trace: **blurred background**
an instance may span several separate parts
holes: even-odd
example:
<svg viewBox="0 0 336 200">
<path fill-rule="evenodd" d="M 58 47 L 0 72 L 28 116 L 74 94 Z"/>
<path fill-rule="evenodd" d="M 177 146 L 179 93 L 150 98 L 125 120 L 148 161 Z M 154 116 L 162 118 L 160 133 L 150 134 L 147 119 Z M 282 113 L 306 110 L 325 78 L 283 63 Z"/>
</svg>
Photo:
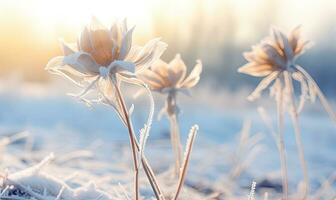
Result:
<svg viewBox="0 0 336 200">
<path fill-rule="evenodd" d="M 241 54 L 269 34 L 269 28 L 274 25 L 286 32 L 301 24 L 303 35 L 314 42 L 314 46 L 297 60 L 313 77 L 331 102 L 335 111 L 336 79 L 336 0 L 159 0 L 72 0 L 0 0 L 0 135 L 25 130 L 30 132 L 41 146 L 49 148 L 53 151 L 61 152 L 70 147 L 81 148 L 88 146 L 95 140 L 101 140 L 106 144 L 119 141 L 128 149 L 127 137 L 125 129 L 112 109 L 101 106 L 90 109 L 65 94 L 76 91 L 69 82 L 47 73 L 44 68 L 50 58 L 62 54 L 58 41 L 61 37 L 68 42 L 74 42 L 84 26 L 94 15 L 108 27 L 116 19 L 128 18 L 129 25 L 137 25 L 133 37 L 136 44 L 142 45 L 154 37 L 159 37 L 170 45 L 162 57 L 167 62 L 180 52 L 190 70 L 200 58 L 204 66 L 200 83 L 192 90 L 193 97 L 179 96 L 179 104 L 182 108 L 181 121 L 182 140 L 185 142 L 189 128 L 196 123 L 200 125 L 200 132 L 197 139 L 195 159 L 204 164 L 209 164 L 202 171 L 210 180 L 219 179 L 218 174 L 225 174 L 224 159 L 229 158 L 232 153 L 223 148 L 224 144 L 235 148 L 240 137 L 238 133 L 245 119 L 251 119 L 251 134 L 263 133 L 261 160 L 250 163 L 246 184 L 248 189 L 252 180 L 268 180 L 270 174 L 280 174 L 277 148 L 265 125 L 256 111 L 256 105 L 263 105 L 267 107 L 275 126 L 275 107 L 268 98 L 261 99 L 261 104 L 247 103 L 246 97 L 261 79 L 237 73 L 237 68 L 246 63 Z M 320 181 L 329 177 L 335 170 L 336 163 L 335 128 L 333 123 L 323 111 L 319 103 L 307 105 L 302 115 L 303 144 L 305 145 L 307 160 L 313 185 L 315 188 L 320 186 Z M 295 187 L 301 176 L 292 125 L 286 120 L 286 140 L 291 185 Z M 148 142 L 150 155 L 155 154 L 157 141 L 163 140 L 169 151 L 169 126 L 165 118 L 160 121 L 154 120 L 152 132 Z M 147 98 L 143 97 L 135 101 L 134 123 L 136 128 L 142 127 L 147 115 Z M 163 95 L 155 94 L 157 114 L 162 107 L 165 99 Z M 96 152 L 119 158 L 117 153 L 107 150 Z M 213 162 L 203 162 L 204 155 L 213 155 Z M 171 155 L 163 151 L 156 157 L 161 158 L 163 154 L 171 159 Z M 64 137 L 69 142 L 64 146 Z M 198 180 L 200 176 L 190 176 Z M 225 158 L 223 152 L 230 155 Z"/>
<path fill-rule="evenodd" d="M 26 81 L 47 81 L 51 78 L 44 70 L 45 65 L 51 57 L 61 54 L 58 39 L 63 38 L 69 42 L 75 41 L 80 31 L 93 15 L 97 16 L 108 27 L 114 19 L 127 17 L 130 25 L 137 25 L 134 36 L 136 43 L 141 44 L 153 37 L 160 37 L 170 45 L 163 58 L 170 61 L 176 53 L 180 53 L 189 65 L 194 65 L 194 60 L 199 58 L 203 60 L 205 68 L 202 80 L 221 87 L 236 89 L 251 83 L 255 83 L 259 80 L 237 73 L 237 68 L 245 63 L 241 53 L 249 50 L 251 45 L 256 44 L 262 38 L 267 35 L 271 25 L 276 25 L 286 32 L 299 25 L 303 25 L 303 34 L 315 44 L 299 61 L 315 78 L 325 92 L 332 95 L 336 94 L 333 86 L 336 82 L 334 78 L 336 67 L 336 43 L 335 39 L 336 3 L 332 0 L 221 0 L 169 0 L 165 1 L 149 0 L 97 0 L 93 1 L 83 0 L 74 1 L 64 0 L 0 0 L 0 74 L 3 79 L 9 76 L 19 76 Z"/>
</svg>

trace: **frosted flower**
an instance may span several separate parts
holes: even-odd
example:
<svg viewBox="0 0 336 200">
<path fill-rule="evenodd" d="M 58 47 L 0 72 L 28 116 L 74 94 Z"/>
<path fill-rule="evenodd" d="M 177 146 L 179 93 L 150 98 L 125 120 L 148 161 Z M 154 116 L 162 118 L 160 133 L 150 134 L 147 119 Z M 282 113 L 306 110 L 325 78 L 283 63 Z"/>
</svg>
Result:
<svg viewBox="0 0 336 200">
<path fill-rule="evenodd" d="M 151 89 L 158 92 L 162 93 L 167 94 L 167 98 L 165 106 L 160 112 L 158 116 L 159 120 L 161 118 L 162 114 L 166 113 L 169 119 L 171 128 L 170 134 L 175 160 L 175 173 L 176 177 L 180 177 L 180 170 L 182 166 L 182 146 L 181 146 L 179 129 L 178 120 L 179 108 L 177 104 L 177 92 L 184 92 L 188 94 L 189 89 L 195 86 L 199 81 L 202 70 L 202 64 L 200 60 L 197 60 L 197 63 L 188 76 L 187 75 L 187 68 L 180 55 L 178 53 L 173 60 L 168 63 L 161 60 L 156 61 L 150 68 L 145 70 L 138 74 L 138 77 L 148 84 Z"/>
<path fill-rule="evenodd" d="M 180 55 L 178 53 L 171 62 L 167 63 L 161 60 L 157 60 L 151 67 L 150 69 L 147 69 L 138 74 L 138 77 L 148 84 L 152 90 L 164 93 L 168 93 L 174 91 L 180 90 L 189 89 L 195 86 L 198 82 L 200 78 L 200 75 L 202 71 L 202 64 L 200 60 L 197 60 L 197 63 L 191 72 L 188 76 L 186 76 L 187 68 Z"/>
<path fill-rule="evenodd" d="M 252 47 L 252 51 L 244 53 L 244 56 L 248 62 L 247 64 L 239 68 L 238 72 L 244 73 L 252 76 L 265 77 L 248 98 L 248 99 L 252 101 L 260 97 L 262 91 L 264 91 L 273 82 L 275 83 L 270 87 L 271 95 L 278 99 L 281 90 L 291 90 L 292 86 L 292 78 L 301 86 L 301 93 L 299 105 L 297 106 L 297 110 L 299 113 L 302 109 L 306 100 L 308 99 L 313 102 L 318 97 L 328 114 L 336 121 L 336 117 L 329 104 L 318 86 L 311 76 L 301 66 L 296 63 L 296 58 L 300 56 L 310 46 L 310 42 L 303 39 L 300 34 L 301 30 L 300 26 L 296 28 L 287 36 L 282 32 L 275 28 L 271 28 L 271 35 L 261 41 L 261 43 Z M 290 97 L 287 95 L 284 100 L 288 102 Z M 286 76 L 288 80 L 286 82 Z"/>
<path fill-rule="evenodd" d="M 264 39 L 261 43 L 257 45 L 252 47 L 252 51 L 244 53 L 244 57 L 250 62 L 245 65 L 239 68 L 239 72 L 251 75 L 260 77 L 269 75 L 273 72 L 280 72 L 284 70 L 288 70 L 295 65 L 295 59 L 304 52 L 304 51 L 308 46 L 308 41 L 303 40 L 300 36 L 300 27 L 297 27 L 287 36 L 279 30 L 274 28 L 271 29 L 271 36 Z"/>
<path fill-rule="evenodd" d="M 76 44 L 67 44 L 61 40 L 64 56 L 56 57 L 50 60 L 46 68 L 49 72 L 60 75 L 70 80 L 79 86 L 83 88 L 82 92 L 76 96 L 82 100 L 89 103 L 96 102 L 100 102 L 114 106 L 118 106 L 116 102 L 115 88 L 121 80 L 129 81 L 135 83 L 140 83 L 136 78 L 135 73 L 147 68 L 162 55 L 167 46 L 166 44 L 157 39 L 150 40 L 145 46 L 141 47 L 132 44 L 132 35 L 134 28 L 128 29 L 126 19 L 122 22 L 116 21 L 109 30 L 99 22 L 96 18 L 92 18 L 91 23 L 86 26 L 81 33 Z M 92 92 L 96 92 L 97 95 L 89 100 L 85 97 Z"/>
<path fill-rule="evenodd" d="M 296 58 L 303 53 L 308 46 L 309 42 L 304 40 L 300 35 L 300 27 L 296 27 L 287 37 L 283 32 L 275 28 L 271 28 L 270 35 L 263 40 L 257 45 L 252 47 L 252 51 L 244 53 L 244 57 L 247 59 L 248 63 L 238 69 L 238 72 L 244 73 L 252 76 L 265 77 L 254 91 L 248 98 L 248 99 L 252 101 L 260 97 L 262 91 L 268 87 L 273 81 L 283 77 L 283 72 L 290 73 L 294 79 L 300 82 L 302 90 L 302 102 L 309 96 L 305 88 L 308 87 L 308 80 L 298 68 L 295 62 Z M 274 84 L 271 88 L 271 94 L 274 94 L 277 89 L 279 84 Z M 316 92 L 311 94 L 309 98 L 314 99 Z"/>
</svg>

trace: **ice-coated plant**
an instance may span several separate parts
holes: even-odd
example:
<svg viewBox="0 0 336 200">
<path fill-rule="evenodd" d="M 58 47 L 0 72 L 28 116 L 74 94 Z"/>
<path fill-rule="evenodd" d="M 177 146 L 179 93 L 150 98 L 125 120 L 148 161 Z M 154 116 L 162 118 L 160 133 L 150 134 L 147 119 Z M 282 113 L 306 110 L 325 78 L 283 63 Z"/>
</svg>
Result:
<svg viewBox="0 0 336 200">
<path fill-rule="evenodd" d="M 167 115 L 169 119 L 170 125 L 170 132 L 171 142 L 175 158 L 175 172 L 178 177 L 179 171 L 181 167 L 182 159 L 182 150 L 180 138 L 180 133 L 178 119 L 179 109 L 177 103 L 177 93 L 180 92 L 189 93 L 189 89 L 193 87 L 198 83 L 202 69 L 202 64 L 200 60 L 197 60 L 197 63 L 193 69 L 187 77 L 187 68 L 180 55 L 178 53 L 171 62 L 167 63 L 159 59 L 148 69 L 143 70 L 142 72 L 138 74 L 138 77 L 148 84 L 151 89 L 152 90 L 163 94 L 167 94 L 167 98 L 164 110 Z"/>
<path fill-rule="evenodd" d="M 128 29 L 126 20 L 121 22 L 117 21 L 108 29 L 93 17 L 91 22 L 84 28 L 75 44 L 67 44 L 61 40 L 64 56 L 56 57 L 50 60 L 45 68 L 51 73 L 59 75 L 68 79 L 83 89 L 82 92 L 76 95 L 79 99 L 91 105 L 93 103 L 102 103 L 113 107 L 118 114 L 128 130 L 132 152 L 135 176 L 135 199 L 139 199 L 139 172 L 140 160 L 151 185 L 156 196 L 159 200 L 162 194 L 156 180 L 153 172 L 146 159 L 142 154 L 145 142 L 148 135 L 151 124 L 154 106 L 153 99 L 150 91 L 144 83 L 136 77 L 136 74 L 152 65 L 162 54 L 165 50 L 167 45 L 158 39 L 151 40 L 142 47 L 132 44 L 132 35 L 134 28 Z M 142 86 L 146 88 L 150 97 L 151 107 L 149 114 L 148 120 L 144 127 L 140 132 L 140 144 L 135 134 L 130 120 L 133 107 L 127 108 L 123 95 L 120 89 L 120 84 L 123 81 Z"/>
<path fill-rule="evenodd" d="M 306 165 L 301 137 L 301 132 L 299 124 L 299 114 L 303 107 L 307 99 L 313 102 L 318 97 L 326 111 L 332 119 L 336 121 L 336 116 L 317 84 L 313 79 L 301 66 L 296 63 L 296 59 L 309 47 L 310 42 L 303 39 L 300 34 L 302 28 L 296 27 L 288 36 L 276 28 L 272 28 L 269 36 L 253 47 L 251 51 L 244 53 L 244 57 L 247 59 L 248 63 L 238 69 L 239 72 L 258 77 L 264 77 L 257 87 L 248 98 L 252 101 L 260 97 L 261 93 L 270 86 L 270 93 L 277 103 L 278 119 L 278 144 L 282 171 L 283 199 L 288 199 L 288 185 L 285 147 L 283 138 L 284 116 L 285 108 L 290 113 L 294 128 L 301 166 L 303 173 L 305 185 L 304 191 L 302 195 L 302 199 L 306 199 L 308 194 L 309 184 L 308 174 Z M 298 105 L 296 103 L 295 93 L 293 87 L 293 79 L 299 83 L 301 88 L 301 93 Z"/>
</svg>

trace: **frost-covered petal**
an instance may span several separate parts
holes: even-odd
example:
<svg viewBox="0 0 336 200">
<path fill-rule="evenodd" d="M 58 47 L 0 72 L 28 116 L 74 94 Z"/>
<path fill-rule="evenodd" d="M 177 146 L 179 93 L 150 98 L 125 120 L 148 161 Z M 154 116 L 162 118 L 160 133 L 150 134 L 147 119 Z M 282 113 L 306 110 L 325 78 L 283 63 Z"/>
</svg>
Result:
<svg viewBox="0 0 336 200">
<path fill-rule="evenodd" d="M 100 78 L 97 83 L 97 87 L 99 91 L 100 94 L 106 102 L 107 103 L 113 106 L 116 106 L 117 104 L 116 87 L 113 83 L 109 75 L 105 77 L 100 77 Z"/>
<path fill-rule="evenodd" d="M 138 51 L 138 55 L 134 57 L 126 57 L 125 61 L 130 61 L 135 63 L 136 67 L 136 71 L 138 72 L 152 65 L 156 60 L 160 58 L 160 57 L 166 49 L 167 48 L 167 44 L 163 42 L 160 41 L 160 39 L 152 39 L 154 40 L 150 40 L 141 50 L 142 51 Z"/>
<path fill-rule="evenodd" d="M 283 50 L 285 54 L 286 59 L 288 60 L 292 60 L 294 56 L 294 53 L 292 48 L 289 42 L 287 37 L 281 32 L 279 30 L 278 35 L 280 36 L 283 46 Z"/>
<path fill-rule="evenodd" d="M 88 27 L 84 27 L 84 28 L 81 33 L 78 43 L 79 44 L 78 47 L 80 51 L 91 52 L 93 48 L 92 46 L 92 42 L 90 37 L 90 33 Z"/>
<path fill-rule="evenodd" d="M 109 76 L 105 76 L 107 77 L 101 77 L 98 82 L 97 85 L 99 92 L 102 97 L 102 99 L 103 103 L 113 106 L 119 116 L 124 123 L 126 123 L 126 118 L 123 111 L 122 110 L 121 105 L 119 101 L 118 94 L 119 96 L 117 87 L 119 87 L 119 81 L 115 80 L 117 79 L 113 79 Z"/>
<path fill-rule="evenodd" d="M 154 62 L 151 66 L 151 70 L 152 70 L 158 74 L 163 77 L 167 77 L 168 75 L 169 66 L 168 63 L 167 63 L 160 59 L 158 59 L 158 60 Z"/>
<path fill-rule="evenodd" d="M 267 54 L 269 62 L 270 62 L 274 65 L 281 68 L 285 68 L 286 66 L 286 62 L 283 58 L 274 47 L 268 44 L 266 44 L 262 46 L 262 50 Z"/>
<path fill-rule="evenodd" d="M 182 83 L 180 87 L 185 88 L 189 88 L 193 87 L 198 83 L 200 79 L 200 75 L 202 71 L 202 64 L 200 60 L 197 60 L 197 63 L 194 68 L 189 75 Z"/>
<path fill-rule="evenodd" d="M 177 54 L 173 60 L 169 63 L 168 74 L 168 78 L 172 84 L 172 85 L 176 85 L 180 83 L 185 78 L 186 72 L 186 66 L 182 59 L 181 58 L 180 54 Z"/>
<path fill-rule="evenodd" d="M 141 51 L 143 47 L 136 45 L 132 45 L 132 46 L 125 59 L 125 60 L 132 61 L 136 60 L 136 59 L 138 55 Z"/>
<path fill-rule="evenodd" d="M 112 71 L 112 72 L 116 73 L 126 71 L 134 74 L 135 72 L 135 64 L 132 62 L 118 60 L 113 62 L 112 62 L 109 67 Z"/>
<path fill-rule="evenodd" d="M 266 76 L 275 71 L 274 67 L 271 67 L 273 66 L 267 64 L 261 65 L 254 63 L 248 63 L 238 69 L 238 72 L 243 73 L 254 76 L 261 77 Z"/>
<path fill-rule="evenodd" d="M 64 65 L 63 61 L 65 57 L 61 56 L 57 56 L 59 57 L 55 57 L 49 61 L 45 69 L 49 71 L 50 73 L 59 75 L 71 81 L 77 85 L 80 86 L 82 86 L 84 80 L 85 81 L 87 77 L 88 79 L 88 75 L 82 73 L 76 70 L 72 67 L 68 65 Z"/>
<path fill-rule="evenodd" d="M 265 52 L 262 47 L 262 45 L 256 45 L 252 47 L 252 51 L 248 52 L 245 52 L 243 55 L 247 60 L 251 62 L 255 62 L 261 64 L 265 64 L 270 62 L 268 56 Z"/>
<path fill-rule="evenodd" d="M 91 56 L 90 54 L 83 52 L 77 52 L 75 53 L 64 57 L 63 61 L 63 65 L 68 65 L 72 67 L 74 69 L 84 74 L 89 74 L 93 75 L 98 73 L 99 71 L 99 66 Z"/>
<path fill-rule="evenodd" d="M 110 29 L 110 34 L 111 38 L 116 46 L 118 46 L 118 48 L 120 48 L 123 36 L 120 23 L 117 21 L 113 23 Z"/>
<path fill-rule="evenodd" d="M 254 100 L 259 98 L 262 92 L 278 77 L 279 72 L 272 72 L 261 81 L 255 89 L 247 98 L 250 101 L 254 101 Z"/>
<path fill-rule="evenodd" d="M 90 38 L 93 50 L 87 53 L 90 53 L 96 61 L 98 63 L 105 66 L 109 64 L 111 62 L 112 58 L 112 54 L 113 42 L 110 36 L 110 34 L 109 30 L 104 27 L 98 20 L 93 20 L 90 25 Z"/>
<path fill-rule="evenodd" d="M 63 54 L 66 56 L 73 54 L 76 52 L 76 48 L 74 44 L 68 44 L 66 43 L 62 40 L 60 40 L 62 51 L 63 49 Z"/>
<path fill-rule="evenodd" d="M 166 83 L 162 78 L 162 77 L 153 71 L 148 69 L 145 69 L 140 73 L 136 75 L 147 84 L 149 85 L 152 90 L 156 90 L 166 87 L 164 86 L 168 86 L 164 83 Z"/>
<path fill-rule="evenodd" d="M 291 46 L 294 52 L 298 52 L 296 50 L 299 45 L 298 45 L 299 43 L 301 31 L 301 26 L 297 26 L 299 27 L 294 28 L 291 32 L 288 39 Z"/>
<path fill-rule="evenodd" d="M 132 46 L 132 34 L 135 27 L 134 27 L 128 31 L 127 32 L 123 38 L 122 41 L 120 49 L 119 58 L 117 59 L 121 60 L 125 59 L 125 58 L 129 52 Z"/>
</svg>

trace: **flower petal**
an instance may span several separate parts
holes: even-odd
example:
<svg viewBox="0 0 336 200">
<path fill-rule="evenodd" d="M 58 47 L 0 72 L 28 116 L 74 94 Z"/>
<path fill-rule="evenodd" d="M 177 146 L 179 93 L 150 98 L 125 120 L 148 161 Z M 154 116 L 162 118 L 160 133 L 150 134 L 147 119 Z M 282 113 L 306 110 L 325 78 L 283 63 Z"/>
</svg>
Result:
<svg viewBox="0 0 336 200">
<path fill-rule="evenodd" d="M 301 26 L 297 26 L 297 27 L 293 29 L 289 35 L 289 42 L 294 52 L 296 52 L 296 51 L 300 37 L 301 30 Z"/>
<path fill-rule="evenodd" d="M 173 60 L 169 63 L 168 76 L 168 78 L 172 85 L 176 85 L 180 83 L 185 78 L 186 72 L 186 67 L 182 59 L 181 58 L 180 54 L 177 54 Z"/>
<path fill-rule="evenodd" d="M 120 22 L 117 21 L 113 23 L 110 29 L 110 35 L 115 45 L 119 47 L 117 48 L 120 48 L 122 41 L 123 36 L 122 32 L 122 28 L 121 27 Z"/>
<path fill-rule="evenodd" d="M 283 53 L 286 59 L 289 60 L 293 59 L 294 55 L 293 49 L 292 48 L 289 42 L 287 37 L 279 30 L 273 27 L 271 32 L 274 40 L 278 46 L 279 50 L 280 48 L 280 53 L 279 51 L 277 52 L 281 54 L 280 55 Z"/>
<path fill-rule="evenodd" d="M 84 28 L 81 33 L 78 44 L 79 44 L 78 47 L 80 51 L 91 52 L 93 48 L 92 46 L 92 42 L 90 38 L 89 28 L 88 27 L 84 27 Z"/>
<path fill-rule="evenodd" d="M 200 79 L 200 75 L 202 71 L 202 64 L 200 60 L 197 60 L 197 63 L 194 68 L 189 75 L 182 83 L 180 87 L 183 88 L 189 88 L 193 87 L 198 83 Z"/>
<path fill-rule="evenodd" d="M 135 27 L 134 27 L 128 31 L 127 32 L 123 38 L 122 41 L 120 49 L 120 51 L 118 59 L 120 60 L 124 60 L 127 55 L 129 52 L 132 46 L 132 34 Z"/>
<path fill-rule="evenodd" d="M 267 54 L 269 62 L 275 66 L 282 68 L 285 68 L 286 64 L 286 62 L 282 56 L 279 53 L 276 49 L 276 48 L 271 45 L 267 44 L 265 44 L 262 46 L 262 50 Z"/>
<path fill-rule="evenodd" d="M 133 56 L 132 61 L 130 57 L 126 57 L 125 61 L 131 61 L 135 63 L 136 67 L 136 71 L 138 72 L 152 65 L 156 60 L 160 58 L 160 57 L 166 49 L 167 48 L 167 44 L 163 42 L 160 41 L 160 39 L 155 39 L 151 40 L 139 51 L 137 57 L 136 55 L 135 60 Z"/>
<path fill-rule="evenodd" d="M 267 64 L 261 65 L 254 63 L 248 63 L 238 69 L 238 72 L 243 73 L 254 76 L 261 77 L 266 76 L 275 71 L 273 66 Z"/>
<path fill-rule="evenodd" d="M 63 53 L 66 57 L 67 56 L 71 54 L 74 54 L 76 51 L 76 47 L 75 49 L 74 45 L 71 45 L 67 44 L 62 40 L 60 40 L 62 51 L 63 49 Z"/>
<path fill-rule="evenodd" d="M 77 52 L 75 53 L 64 57 L 63 61 L 63 65 L 68 65 L 72 67 L 75 70 L 81 73 L 89 75 L 97 75 L 95 74 L 99 73 L 99 66 L 91 56 L 90 54 L 83 52 Z"/>
<path fill-rule="evenodd" d="M 50 73 L 59 75 L 71 81 L 75 84 L 81 87 L 82 87 L 83 83 L 83 82 L 88 76 L 76 70 L 72 67 L 68 65 L 64 65 L 63 61 L 64 59 L 64 57 L 63 56 L 59 56 L 50 60 L 47 65 L 45 69 L 49 71 Z"/>
<path fill-rule="evenodd" d="M 247 98 L 250 101 L 254 101 L 254 100 L 259 98 L 260 97 L 262 92 L 278 77 L 279 72 L 272 72 L 263 79 L 258 85 L 255 89 Z"/>
<path fill-rule="evenodd" d="M 87 53 L 90 53 L 96 61 L 98 63 L 101 65 L 106 66 L 111 63 L 112 57 L 113 42 L 110 36 L 108 30 L 104 29 L 100 29 L 96 30 L 91 30 L 90 34 L 90 38 L 92 42 L 93 51 Z"/>
<path fill-rule="evenodd" d="M 168 63 L 167 63 L 160 59 L 158 59 L 158 60 L 154 62 L 151 66 L 151 70 L 152 70 L 158 74 L 162 77 L 168 77 L 168 73 L 169 67 Z"/>
<path fill-rule="evenodd" d="M 129 61 L 133 61 L 136 60 L 136 59 L 138 55 L 142 50 L 143 47 L 137 45 L 133 45 L 127 55 L 125 59 Z"/>
<path fill-rule="evenodd" d="M 125 71 L 129 72 L 134 74 L 135 72 L 135 64 L 132 62 L 118 60 L 113 62 L 112 62 L 109 67 L 113 73 L 117 73 Z"/>
<path fill-rule="evenodd" d="M 167 86 L 165 83 L 165 81 L 156 73 L 151 70 L 147 69 L 145 69 L 140 73 L 136 75 L 147 84 L 148 84 L 151 89 L 154 90 L 159 90 Z"/>
</svg>

